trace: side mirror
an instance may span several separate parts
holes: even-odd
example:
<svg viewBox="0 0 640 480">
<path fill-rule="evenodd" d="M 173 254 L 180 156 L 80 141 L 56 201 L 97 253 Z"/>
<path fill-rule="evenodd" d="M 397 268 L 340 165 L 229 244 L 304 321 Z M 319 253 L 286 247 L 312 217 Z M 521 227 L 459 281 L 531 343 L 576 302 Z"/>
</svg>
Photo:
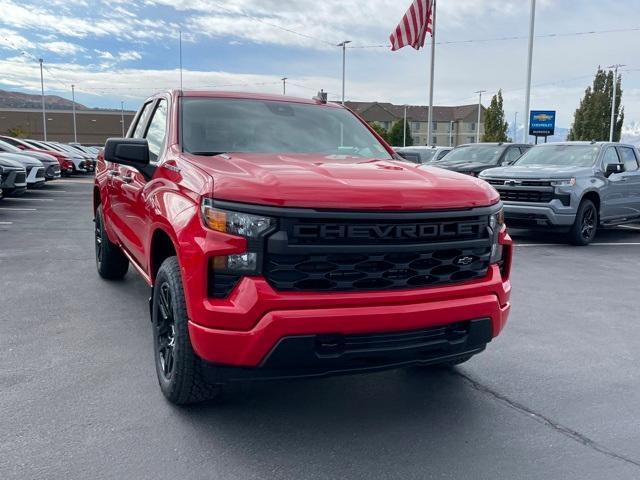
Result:
<svg viewBox="0 0 640 480">
<path fill-rule="evenodd" d="M 621 173 L 625 171 L 625 168 L 623 164 L 617 163 L 611 163 L 606 165 L 605 170 L 605 176 L 608 177 L 612 175 L 612 174 Z"/>
<path fill-rule="evenodd" d="M 104 153 L 104 161 L 133 167 L 141 172 L 147 180 L 151 178 L 156 168 L 149 163 L 150 159 L 149 147 L 146 139 L 116 138 L 110 138 L 105 142 Z"/>
<path fill-rule="evenodd" d="M 501 163 L 502 168 L 503 167 L 506 167 L 511 165 L 516 162 L 513 161 L 507 160 L 506 160 Z"/>
</svg>

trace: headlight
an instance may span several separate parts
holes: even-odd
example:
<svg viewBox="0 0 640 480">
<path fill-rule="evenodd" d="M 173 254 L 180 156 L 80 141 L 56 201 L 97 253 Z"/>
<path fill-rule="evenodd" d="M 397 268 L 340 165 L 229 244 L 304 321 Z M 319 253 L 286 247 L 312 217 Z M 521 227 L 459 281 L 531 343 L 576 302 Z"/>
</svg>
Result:
<svg viewBox="0 0 640 480">
<path fill-rule="evenodd" d="M 551 180 L 550 183 L 553 186 L 574 186 L 576 183 L 576 178 L 571 178 L 567 179 L 561 179 Z"/>
<path fill-rule="evenodd" d="M 504 220 L 504 212 L 501 208 L 500 211 L 494 214 L 490 215 L 489 220 L 489 224 L 491 232 L 492 238 L 492 247 L 491 252 L 490 263 L 493 264 L 498 263 L 502 261 L 503 253 L 503 247 L 498 241 L 500 232 L 505 223 Z"/>
<path fill-rule="evenodd" d="M 216 231 L 237 235 L 249 238 L 257 238 L 270 229 L 274 222 L 272 218 L 237 212 L 220 209 L 213 207 L 212 199 L 204 199 L 201 205 L 201 209 L 203 220 L 206 226 Z"/>
</svg>

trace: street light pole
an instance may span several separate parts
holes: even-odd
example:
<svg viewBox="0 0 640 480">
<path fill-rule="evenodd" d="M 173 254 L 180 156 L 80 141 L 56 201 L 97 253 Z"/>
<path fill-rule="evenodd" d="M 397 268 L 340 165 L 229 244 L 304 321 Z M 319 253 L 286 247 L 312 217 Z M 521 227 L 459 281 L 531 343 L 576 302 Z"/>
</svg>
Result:
<svg viewBox="0 0 640 480">
<path fill-rule="evenodd" d="M 486 90 L 479 90 L 481 91 L 476 91 L 475 93 L 479 94 L 478 111 L 477 117 L 476 136 L 476 143 L 480 143 L 480 133 L 481 111 L 481 107 L 482 94 L 486 92 Z"/>
<path fill-rule="evenodd" d="M 122 132 L 122 136 L 124 139 L 125 135 L 125 131 L 124 112 L 124 101 L 121 101 L 121 114 Z"/>
<path fill-rule="evenodd" d="M 406 141 L 407 121 L 407 105 L 404 105 L 404 117 L 403 140 L 403 147 L 406 147 Z"/>
<path fill-rule="evenodd" d="M 43 131 L 44 141 L 47 141 L 47 129 L 46 124 L 45 101 L 44 93 L 43 72 L 43 60 L 41 57 L 39 60 L 40 67 L 41 87 L 42 116 L 43 120 Z"/>
<path fill-rule="evenodd" d="M 518 112 L 515 112 L 514 116 L 513 133 L 513 142 L 516 142 L 517 130 L 517 120 Z"/>
<path fill-rule="evenodd" d="M 614 69 L 614 73 L 612 93 L 612 100 L 611 119 L 609 141 L 613 142 L 614 137 L 615 121 L 615 114 L 616 102 L 617 88 L 618 68 L 626 66 L 621 64 L 615 64 L 607 68 Z"/>
<path fill-rule="evenodd" d="M 75 85 L 71 84 L 72 90 L 72 101 L 73 121 L 74 141 L 76 144 L 77 142 L 77 133 L 76 118 L 76 114 L 75 93 Z"/>
<path fill-rule="evenodd" d="M 286 77 L 285 77 L 281 79 L 283 83 L 283 95 L 286 95 L 286 82 L 288 78 Z"/>
<path fill-rule="evenodd" d="M 449 146 L 452 147 L 453 145 L 453 128 L 454 122 L 452 121 L 450 121 L 449 140 Z"/>
<path fill-rule="evenodd" d="M 346 65 L 346 45 L 352 42 L 350 40 L 346 40 L 336 45 L 339 47 L 342 47 L 342 100 L 341 102 L 344 106 L 345 98 L 345 87 Z"/>
<path fill-rule="evenodd" d="M 524 112 L 525 118 L 525 123 L 523 131 L 523 143 L 527 143 L 529 134 L 530 108 L 531 79 L 532 73 L 532 67 L 533 47 L 535 27 L 535 16 L 536 0 L 531 0 L 530 15 L 530 24 L 529 35 L 528 50 L 527 71 L 525 99 L 525 108 Z"/>
</svg>

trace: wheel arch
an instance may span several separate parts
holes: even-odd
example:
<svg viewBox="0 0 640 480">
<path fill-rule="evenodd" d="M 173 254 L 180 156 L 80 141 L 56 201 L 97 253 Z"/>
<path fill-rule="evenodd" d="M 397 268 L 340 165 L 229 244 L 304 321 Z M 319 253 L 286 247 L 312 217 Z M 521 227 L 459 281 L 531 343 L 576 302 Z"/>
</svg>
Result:
<svg viewBox="0 0 640 480">
<path fill-rule="evenodd" d="M 161 227 L 157 227 L 152 233 L 149 249 L 149 267 L 148 271 L 151 282 L 155 282 L 156 275 L 163 261 L 172 256 L 178 256 L 178 249 L 172 236 L 168 231 Z"/>
<path fill-rule="evenodd" d="M 598 218 L 600 218 L 601 214 L 600 210 L 601 206 L 601 200 L 600 196 L 598 192 L 594 190 L 590 190 L 583 194 L 581 201 L 581 202 L 586 199 L 590 200 L 595 206 L 598 213 Z"/>
</svg>

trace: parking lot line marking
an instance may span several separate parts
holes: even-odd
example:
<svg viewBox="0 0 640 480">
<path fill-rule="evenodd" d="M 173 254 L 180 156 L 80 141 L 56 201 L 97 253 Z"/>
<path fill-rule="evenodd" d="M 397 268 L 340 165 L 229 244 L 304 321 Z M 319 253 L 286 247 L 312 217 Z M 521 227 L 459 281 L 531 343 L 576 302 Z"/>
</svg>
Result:
<svg viewBox="0 0 640 480">
<path fill-rule="evenodd" d="M 12 198 L 7 200 L 10 201 L 47 201 L 51 202 L 55 200 L 56 199 L 46 198 L 34 198 L 28 197 L 30 198 L 25 198 L 19 197 L 21 198 Z"/>
<path fill-rule="evenodd" d="M 10 222 L 0 221 L 0 225 L 12 225 L 13 223 L 14 222 Z"/>
<path fill-rule="evenodd" d="M 32 208 L 25 208 L 7 207 L 0 207 L 0 210 L 19 211 L 35 211 L 38 209 Z"/>
</svg>

